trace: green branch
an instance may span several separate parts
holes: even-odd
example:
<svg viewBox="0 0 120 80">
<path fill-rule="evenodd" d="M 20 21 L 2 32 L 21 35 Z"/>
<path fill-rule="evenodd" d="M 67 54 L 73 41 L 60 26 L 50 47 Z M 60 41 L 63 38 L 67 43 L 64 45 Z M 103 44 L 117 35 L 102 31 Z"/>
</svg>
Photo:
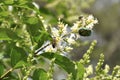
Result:
<svg viewBox="0 0 120 80">
<path fill-rule="evenodd" d="M 12 71 L 13 71 L 13 68 L 11 68 L 3 74 L 0 78 L 0 80 L 1 80 L 5 77 Z"/>
</svg>

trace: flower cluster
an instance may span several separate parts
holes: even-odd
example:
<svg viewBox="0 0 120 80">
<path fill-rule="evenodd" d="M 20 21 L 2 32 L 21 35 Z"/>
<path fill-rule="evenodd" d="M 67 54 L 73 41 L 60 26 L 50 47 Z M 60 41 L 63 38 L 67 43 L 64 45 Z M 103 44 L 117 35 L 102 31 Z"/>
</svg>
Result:
<svg viewBox="0 0 120 80">
<path fill-rule="evenodd" d="M 85 28 L 92 29 L 94 25 L 94 24 L 98 23 L 98 20 L 96 19 L 91 15 L 90 15 L 87 17 L 80 16 L 79 20 L 77 21 L 75 22 L 77 23 L 73 23 L 75 24 L 71 27 L 72 33 L 78 33 L 78 30 L 81 28 Z"/>
<path fill-rule="evenodd" d="M 76 41 L 74 41 L 80 37 L 78 36 L 86 36 L 86 33 L 88 37 L 89 31 L 90 33 L 95 23 L 96 24 L 98 22 L 97 19 L 93 19 L 95 18 L 91 15 L 90 15 L 86 17 L 81 17 L 79 20 L 74 23 L 72 27 L 70 27 L 66 24 L 65 24 L 59 20 L 58 25 L 55 27 L 49 27 L 49 30 L 47 26 L 45 26 L 45 29 L 50 32 L 51 36 L 53 40 L 51 41 L 46 42 L 43 46 L 44 46 L 49 43 L 51 45 L 49 45 L 46 47 L 45 47 L 44 51 L 47 52 L 58 52 L 65 53 L 71 51 L 73 49 L 72 46 L 73 45 L 77 44 L 76 43 Z M 84 31 L 84 29 L 81 30 L 83 31 L 78 31 L 82 28 L 86 28 Z M 87 29 L 88 29 L 90 30 L 85 30 Z M 77 34 L 79 33 L 80 35 Z"/>
<path fill-rule="evenodd" d="M 72 33 L 80 33 L 79 34 L 81 36 L 90 36 L 92 32 L 92 27 L 93 29 L 94 24 L 98 23 L 97 19 L 96 19 L 91 15 L 90 15 L 87 17 L 80 16 L 79 19 L 80 20 L 76 22 L 76 24 L 75 22 L 72 28 L 71 26 Z M 76 35 L 77 35 L 77 34 L 76 34 Z"/>
<path fill-rule="evenodd" d="M 120 80 L 120 66 L 116 65 L 118 66 L 115 66 L 112 72 L 113 73 L 110 73 L 110 69 L 109 65 L 106 64 L 104 68 L 103 66 L 104 60 L 104 56 L 101 52 L 99 60 L 96 66 L 91 65 L 85 66 L 85 70 L 83 78 L 83 80 Z"/>
<path fill-rule="evenodd" d="M 52 27 L 51 30 L 51 35 L 53 39 L 51 43 L 51 45 L 50 45 L 47 47 L 46 47 L 45 51 L 48 52 L 49 51 L 50 52 L 54 52 L 58 51 L 63 53 L 68 52 L 73 49 L 71 46 L 72 45 L 76 43 L 75 39 L 74 38 L 71 33 L 67 24 L 66 25 L 59 21 L 58 24 L 58 26 L 56 27 Z"/>
</svg>

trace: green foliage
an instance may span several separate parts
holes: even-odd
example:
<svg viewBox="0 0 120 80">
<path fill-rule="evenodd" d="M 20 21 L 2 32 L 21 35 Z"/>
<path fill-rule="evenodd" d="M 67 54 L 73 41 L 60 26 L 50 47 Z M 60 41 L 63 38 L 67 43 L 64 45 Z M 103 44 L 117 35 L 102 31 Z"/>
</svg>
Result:
<svg viewBox="0 0 120 80">
<path fill-rule="evenodd" d="M 77 62 L 76 67 L 77 65 L 77 69 L 76 80 L 80 80 L 84 78 L 83 77 L 85 72 L 84 66 L 79 62 Z"/>
<path fill-rule="evenodd" d="M 2 75 L 4 71 L 4 67 L 3 64 L 0 63 L 0 77 Z"/>
<path fill-rule="evenodd" d="M 67 23 L 72 24 L 72 22 L 76 20 L 81 15 L 79 14 L 84 14 L 83 11 L 83 9 L 85 9 L 89 8 L 91 4 L 94 4 L 92 3 L 96 0 L 75 0 L 77 1 L 73 0 L 56 0 L 58 1 L 54 0 L 35 0 L 39 5 L 40 3 L 40 11 L 43 16 L 44 17 L 46 18 L 48 22 L 52 24 L 56 24 L 56 21 L 57 23 L 59 17 L 62 18 L 63 21 Z M 42 4 L 43 3 L 45 4 Z"/>
<path fill-rule="evenodd" d="M 41 15 L 46 15 L 46 20 L 50 17 L 54 18 L 54 15 L 48 15 L 54 12 L 51 12 L 47 9 L 48 7 L 53 8 L 52 3 L 57 8 L 60 10 L 56 10 L 56 14 L 62 14 L 61 11 L 65 13 L 65 16 L 69 16 L 71 14 L 67 14 L 66 10 L 66 6 L 67 1 L 64 2 L 66 3 L 60 3 L 60 5 L 57 5 L 56 1 L 49 0 L 51 1 L 45 0 L 50 3 L 45 7 L 39 10 L 39 9 L 35 7 L 32 0 L 2 0 L 0 3 L 0 45 L 1 47 L 0 52 L 0 56 L 4 56 L 0 58 L 0 80 L 28 80 L 29 78 L 33 80 L 53 80 L 54 74 L 55 65 L 59 66 L 60 69 L 65 71 L 68 76 L 65 78 L 68 80 L 82 80 L 91 79 L 91 80 L 103 78 L 106 79 L 114 79 L 119 78 L 115 75 L 120 76 L 119 71 L 119 67 L 115 67 L 112 74 L 112 78 L 108 73 L 108 66 L 104 69 L 102 69 L 102 67 L 104 59 L 102 53 L 100 59 L 97 66 L 96 67 L 96 71 L 94 72 L 96 76 L 92 78 L 88 78 L 90 77 L 88 76 L 92 74 L 91 66 L 87 65 L 90 64 L 90 56 L 96 44 L 96 40 L 92 42 L 90 47 L 84 55 L 83 58 L 78 61 L 73 61 L 66 56 L 73 48 L 72 45 L 76 45 L 77 44 L 76 39 L 78 39 L 79 38 L 75 36 L 82 36 L 84 35 L 79 35 L 79 30 L 82 28 L 87 29 L 85 34 L 83 30 L 80 34 L 84 34 L 85 36 L 90 34 L 93 27 L 97 22 L 97 18 L 96 20 L 92 15 L 87 16 L 83 16 L 83 18 L 82 19 L 77 21 L 70 27 L 59 20 L 59 21 L 52 20 L 51 24 L 53 24 L 52 22 L 56 23 L 55 25 L 56 27 L 49 25 L 48 25 L 47 21 L 45 21 Z M 55 15 L 55 19 L 57 18 Z M 43 64 L 41 63 L 39 62 L 43 62 Z M 69 31 L 67 30 L 70 29 Z M 105 77 L 108 76 L 107 78 Z"/>
<path fill-rule="evenodd" d="M 75 65 L 72 61 L 67 58 L 56 53 L 44 53 L 40 55 L 44 56 L 46 58 L 51 59 L 55 58 L 55 61 L 54 62 L 64 69 L 67 73 L 68 71 L 68 74 L 72 73 L 72 74 L 75 79 L 76 74 Z"/>
<path fill-rule="evenodd" d="M 36 69 L 33 74 L 33 80 L 48 80 L 47 76 L 47 72 L 45 70 L 41 69 Z"/>
<path fill-rule="evenodd" d="M 14 46 L 11 50 L 11 56 L 10 54 L 11 60 L 11 64 L 13 68 L 18 62 L 22 60 L 26 61 L 27 56 L 25 51 L 21 48 L 15 47 Z"/>
<path fill-rule="evenodd" d="M 16 33 L 9 29 L 5 28 L 0 28 L 0 40 L 17 40 L 21 39 Z"/>
</svg>

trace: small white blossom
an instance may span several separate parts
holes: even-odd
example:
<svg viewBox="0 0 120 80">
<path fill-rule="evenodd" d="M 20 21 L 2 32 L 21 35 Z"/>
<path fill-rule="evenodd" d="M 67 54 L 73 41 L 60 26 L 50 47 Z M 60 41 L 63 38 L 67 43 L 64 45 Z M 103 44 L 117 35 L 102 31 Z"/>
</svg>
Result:
<svg viewBox="0 0 120 80">
<path fill-rule="evenodd" d="M 59 32 L 56 28 L 52 28 L 51 32 L 52 30 L 52 37 L 59 37 Z"/>
<path fill-rule="evenodd" d="M 89 20 L 94 20 L 94 19 L 93 15 L 90 15 L 86 18 Z"/>
<path fill-rule="evenodd" d="M 13 6 L 8 6 L 8 10 L 11 11 L 13 10 Z"/>
<path fill-rule="evenodd" d="M 87 25 L 86 28 L 88 29 L 92 29 L 94 25 L 95 24 L 91 23 Z"/>
<path fill-rule="evenodd" d="M 78 31 L 78 27 L 79 25 L 75 23 L 74 24 L 71 28 L 71 29 L 73 33 L 77 33 Z"/>
<path fill-rule="evenodd" d="M 104 73 L 105 72 L 107 74 L 109 72 L 110 68 L 108 65 L 105 65 Z"/>
<path fill-rule="evenodd" d="M 94 66 L 90 65 L 86 68 L 86 74 L 85 72 L 84 77 L 86 77 L 92 74 L 93 74 L 93 67 Z"/>
<path fill-rule="evenodd" d="M 66 35 L 68 31 L 67 32 L 67 27 L 68 25 L 67 24 L 63 27 L 62 32 L 62 36 Z"/>
<path fill-rule="evenodd" d="M 38 9 L 39 9 L 39 5 L 37 3 L 33 2 L 32 4 Z"/>
<path fill-rule="evenodd" d="M 65 51 L 69 52 L 70 51 L 74 48 L 66 46 L 65 49 Z"/>
<path fill-rule="evenodd" d="M 87 24 L 86 23 L 86 28 L 91 29 L 93 28 L 94 24 L 98 23 L 98 20 L 96 19 L 94 19 L 93 15 L 89 15 L 87 18 L 86 22 Z"/>
<path fill-rule="evenodd" d="M 70 44 L 75 44 L 77 42 L 72 38 L 71 37 L 69 38 L 67 37 L 66 39 L 68 43 L 68 44 L 72 45 Z"/>
</svg>

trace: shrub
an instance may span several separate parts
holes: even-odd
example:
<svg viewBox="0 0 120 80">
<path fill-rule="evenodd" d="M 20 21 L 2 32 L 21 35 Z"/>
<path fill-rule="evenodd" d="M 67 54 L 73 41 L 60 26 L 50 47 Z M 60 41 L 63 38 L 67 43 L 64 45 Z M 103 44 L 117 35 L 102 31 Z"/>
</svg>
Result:
<svg viewBox="0 0 120 80">
<path fill-rule="evenodd" d="M 58 20 L 55 27 L 46 23 L 42 16 L 40 11 L 35 5 L 32 0 L 2 0 L 0 3 L 0 48 L 1 46 L 0 53 L 0 75 L 0 79 L 3 80 L 26 80 L 30 79 L 35 80 L 53 80 L 53 75 L 55 63 L 57 65 L 67 72 L 68 75 L 66 79 L 69 80 L 102 80 L 100 79 L 107 80 L 119 80 L 120 74 L 120 67 L 118 66 L 114 67 L 112 74 L 108 74 L 110 68 L 107 64 L 103 70 L 102 66 L 104 61 L 104 56 L 102 53 L 96 67 L 94 71 L 93 68 L 92 64 L 90 64 L 90 56 L 97 42 L 95 39 L 92 43 L 90 47 L 84 55 L 83 58 L 78 61 L 73 61 L 66 56 L 66 53 L 69 53 L 73 48 L 72 44 L 73 45 L 77 45 L 78 44 L 76 40 L 82 36 L 89 36 L 91 35 L 93 26 L 97 23 L 97 19 L 95 19 L 92 15 L 84 16 L 80 16 L 79 18 L 72 26 L 68 26 L 68 24 L 63 23 L 61 19 L 58 19 Z"/>
</svg>

